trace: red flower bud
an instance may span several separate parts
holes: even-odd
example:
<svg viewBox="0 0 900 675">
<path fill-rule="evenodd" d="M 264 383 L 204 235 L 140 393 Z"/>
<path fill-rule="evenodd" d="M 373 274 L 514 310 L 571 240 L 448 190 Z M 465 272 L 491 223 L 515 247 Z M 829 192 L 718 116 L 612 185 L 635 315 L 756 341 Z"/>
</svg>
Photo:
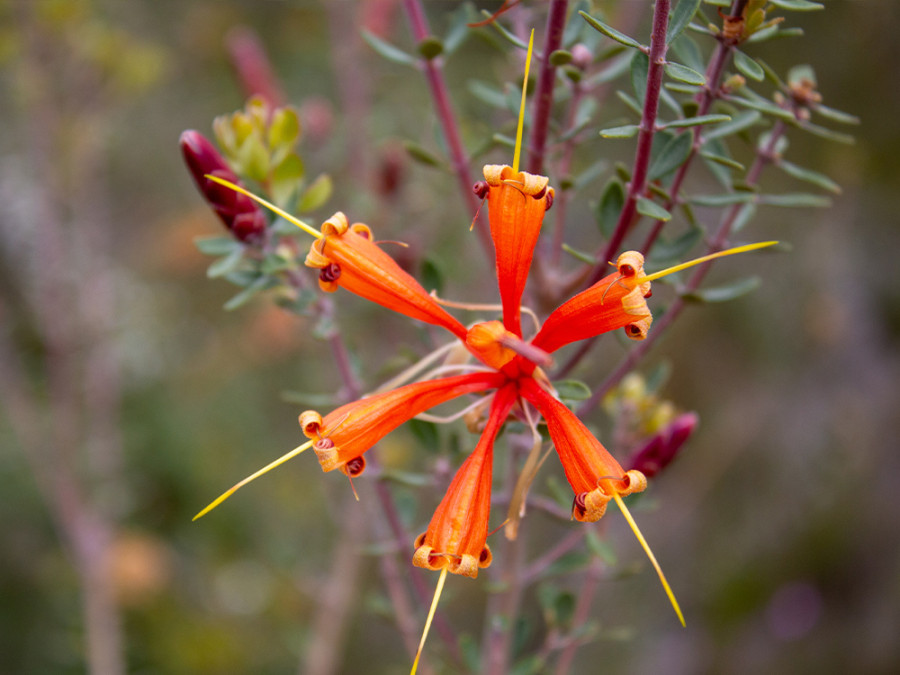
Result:
<svg viewBox="0 0 900 675">
<path fill-rule="evenodd" d="M 692 412 L 680 415 L 661 431 L 649 439 L 641 449 L 634 453 L 627 464 L 630 469 L 638 470 L 649 479 L 658 473 L 674 460 L 683 445 L 693 432 L 699 421 L 697 414 Z"/>
<path fill-rule="evenodd" d="M 184 159 L 200 192 L 235 238 L 246 243 L 259 243 L 264 236 L 266 228 L 266 219 L 260 207 L 248 197 L 206 178 L 207 173 L 240 185 L 241 182 L 216 149 L 202 134 L 192 129 L 181 133 L 180 144 Z"/>
</svg>

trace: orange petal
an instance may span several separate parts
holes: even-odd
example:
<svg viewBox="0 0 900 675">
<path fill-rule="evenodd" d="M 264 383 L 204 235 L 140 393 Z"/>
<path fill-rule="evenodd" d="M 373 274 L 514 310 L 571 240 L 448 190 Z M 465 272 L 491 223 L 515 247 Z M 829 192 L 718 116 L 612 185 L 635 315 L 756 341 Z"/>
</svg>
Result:
<svg viewBox="0 0 900 675">
<path fill-rule="evenodd" d="M 322 231 L 325 236 L 313 243 L 306 261 L 307 266 L 320 269 L 320 287 L 327 291 L 334 291 L 339 286 L 357 295 L 412 318 L 445 328 L 461 339 L 465 339 L 466 329 L 461 323 L 442 308 L 413 277 L 402 269 L 393 258 L 372 241 L 368 227 L 360 223 L 350 226 L 343 213 L 338 212 L 322 225 Z"/>
<path fill-rule="evenodd" d="M 352 476 L 360 474 L 363 466 L 355 460 L 387 434 L 419 413 L 459 396 L 500 386 L 506 380 L 500 374 L 480 372 L 410 384 L 390 391 L 377 394 L 343 405 L 323 418 L 313 411 L 304 412 L 300 417 L 301 429 L 306 436 L 317 440 L 313 446 L 323 470 L 327 472 L 339 468 Z"/>
<path fill-rule="evenodd" d="M 496 437 L 516 399 L 516 387 L 511 384 L 499 389 L 494 397 L 488 421 L 476 447 L 458 471 L 431 520 L 426 532 L 417 538 L 413 563 L 417 566 L 435 570 L 447 567 L 450 572 L 475 578 L 480 567 L 487 567 L 491 561 L 490 549 L 486 545 L 490 508 L 493 445 Z"/>
<path fill-rule="evenodd" d="M 530 269 L 534 250 L 545 213 L 553 199 L 553 189 L 548 187 L 548 178 L 523 172 L 515 173 L 510 166 L 488 165 L 483 168 L 487 189 L 485 193 L 488 200 L 491 234 L 495 247 L 497 272 L 505 327 L 517 336 L 522 337 L 520 323 L 520 303 Z"/>
<path fill-rule="evenodd" d="M 618 271 L 605 277 L 589 288 L 574 296 L 551 313 L 531 343 L 549 354 L 568 344 L 620 328 L 625 328 L 628 336 L 633 339 L 644 339 L 652 321 L 652 316 L 645 299 L 650 294 L 650 282 L 638 282 L 642 275 L 643 261 L 641 254 L 633 251 L 624 253 L 618 259 Z"/>
<path fill-rule="evenodd" d="M 538 408 L 548 425 L 548 430 L 575 496 L 573 507 L 573 518 L 584 521 L 596 521 L 604 514 L 607 502 L 616 494 L 622 496 L 643 490 L 646 486 L 646 478 L 638 471 L 625 472 L 617 461 L 591 433 L 572 411 L 545 391 L 531 378 L 521 380 L 521 394 Z"/>
</svg>

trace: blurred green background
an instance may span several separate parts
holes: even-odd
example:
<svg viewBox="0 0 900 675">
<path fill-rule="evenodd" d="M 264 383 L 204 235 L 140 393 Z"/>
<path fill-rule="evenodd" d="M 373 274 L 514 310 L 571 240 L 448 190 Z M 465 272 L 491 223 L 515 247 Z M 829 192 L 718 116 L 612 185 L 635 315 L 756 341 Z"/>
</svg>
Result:
<svg viewBox="0 0 900 675">
<path fill-rule="evenodd" d="M 332 396 L 341 386 L 327 347 L 313 338 L 304 320 L 287 316 L 262 299 L 229 314 L 220 308 L 236 289 L 204 277 L 207 263 L 191 240 L 221 231 L 183 168 L 177 137 L 189 127 L 210 135 L 213 117 L 243 107 L 244 94 L 231 68 L 226 44 L 238 26 L 256 31 L 305 126 L 302 154 L 309 174 L 331 173 L 337 190 L 320 217 L 339 208 L 373 226 L 379 238 L 409 241 L 413 258 L 427 252 L 446 276 L 448 297 L 474 297 L 484 267 L 466 232 L 470 219 L 451 176 L 410 161 L 400 145 L 407 138 L 439 152 L 438 131 L 425 81 L 417 72 L 384 61 L 356 39 L 361 25 L 407 48 L 412 44 L 401 3 L 389 0 L 349 3 L 140 0 L 0 2 L 0 328 L 4 345 L 0 423 L 0 673 L 84 673 L 83 575 L 72 561 L 91 554 L 91 533 L 112 536 L 113 561 L 106 582 L 121 609 L 128 671 L 138 673 L 302 673 L 318 622 L 315 602 L 346 536 L 371 543 L 384 531 L 379 510 L 363 491 L 355 535 L 339 529 L 347 485 L 306 455 L 267 476 L 197 523 L 191 517 L 226 487 L 299 443 L 295 404 L 284 402 L 285 390 Z M 827 210 L 762 209 L 745 237 L 776 238 L 792 243 L 790 255 L 750 256 L 721 265 L 715 280 L 761 274 L 762 287 L 732 303 L 689 310 L 646 365 L 668 361 L 673 372 L 663 394 L 702 419 L 684 454 L 659 480 L 639 519 L 686 611 L 688 628 L 678 628 L 651 573 L 609 575 L 593 605 L 605 638 L 581 649 L 574 672 L 680 673 L 890 673 L 900 671 L 900 623 L 898 353 L 900 286 L 897 281 L 900 139 L 897 81 L 899 6 L 889 0 L 826 0 L 827 11 L 789 15 L 807 36 L 761 45 L 757 53 L 781 74 L 797 62 L 813 65 L 826 104 L 862 117 L 855 146 L 793 133 L 788 158 L 834 177 L 845 189 Z M 365 558 L 337 673 L 394 673 L 408 666 L 403 644 L 384 612 L 384 591 L 374 555 Z M 468 90 L 467 79 L 514 80 L 519 63 L 475 35 L 446 65 L 454 102 L 470 149 L 511 120 L 485 108 Z M 396 343 L 409 342 L 409 323 L 345 296 L 338 299 L 340 321 L 365 383 L 375 384 L 389 374 Z M 460 581 L 443 604 L 452 624 L 477 636 L 486 588 Z M 411 434 L 399 430 L 381 448 L 384 463 L 403 466 L 419 452 Z M 648 34 L 649 2 L 595 3 Z M 642 558 L 621 519 L 606 526 L 624 568 Z M 610 344 L 581 376 L 597 384 L 621 353 Z M 83 552 L 60 535 L 60 513 L 90 533 Z M 596 141 L 584 149 L 628 160 L 629 141 Z M 435 32 L 443 31 L 454 2 L 426 3 Z M 430 512 L 410 506 L 411 531 L 422 530 Z M 539 627 L 542 617 L 533 598 L 527 598 L 522 615 Z M 762 181 L 772 192 L 796 187 L 770 172 Z M 523 528 L 546 526 L 537 516 Z"/>
</svg>

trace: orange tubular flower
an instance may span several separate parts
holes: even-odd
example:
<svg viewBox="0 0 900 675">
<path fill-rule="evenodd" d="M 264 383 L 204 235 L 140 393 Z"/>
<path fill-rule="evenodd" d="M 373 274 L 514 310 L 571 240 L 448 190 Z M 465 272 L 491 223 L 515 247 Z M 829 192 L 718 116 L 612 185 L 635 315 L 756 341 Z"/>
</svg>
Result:
<svg viewBox="0 0 900 675">
<path fill-rule="evenodd" d="M 430 522 L 427 530 L 416 539 L 413 565 L 433 570 L 446 568 L 452 573 L 476 578 L 479 568 L 488 567 L 492 558 L 490 550 L 486 543 L 489 522 L 492 470 L 492 456 L 494 441 L 516 399 L 517 394 L 515 384 L 507 384 L 495 393 L 486 426 L 475 449 L 459 469 Z"/>
<path fill-rule="evenodd" d="M 545 212 L 552 206 L 554 190 L 548 187 L 548 178 L 523 172 L 515 173 L 511 167 L 503 165 L 485 165 L 484 170 L 485 181 L 476 184 L 474 188 L 477 195 L 488 200 L 491 235 L 495 246 L 497 274 L 503 310 L 504 327 L 521 338 L 520 304 L 530 268 L 535 247 Z"/>
<path fill-rule="evenodd" d="M 539 332 L 532 341 L 532 345 L 550 353 L 572 342 L 592 337 L 619 328 L 625 328 L 629 339 L 644 339 L 653 319 L 646 302 L 651 293 L 650 281 L 642 281 L 644 258 L 639 252 L 629 251 L 620 255 L 617 261 L 617 272 L 609 275 L 561 305 L 544 322 Z"/>
<path fill-rule="evenodd" d="M 445 328 L 464 341 L 467 329 L 441 307 L 412 276 L 405 271 L 373 241 L 370 229 L 362 223 L 350 225 L 343 212 L 337 212 L 321 225 L 322 236 L 313 243 L 305 262 L 308 267 L 320 269 L 319 284 L 324 291 L 333 292 L 340 286 L 357 295 L 412 318 Z"/>
<path fill-rule="evenodd" d="M 301 429 L 308 438 L 316 440 L 313 446 L 323 470 L 327 472 L 338 468 L 351 477 L 361 474 L 365 467 L 363 454 L 382 438 L 405 422 L 428 409 L 460 396 L 498 387 L 504 381 L 500 373 L 478 372 L 469 374 L 414 383 L 352 402 L 338 408 L 324 417 L 314 411 L 304 411 L 299 418 Z"/>
<path fill-rule="evenodd" d="M 521 382 L 521 394 L 537 407 L 547 422 L 548 430 L 575 496 L 573 504 L 573 518 L 580 521 L 591 522 L 598 520 L 604 515 L 607 503 L 612 499 L 614 493 L 623 496 L 644 490 L 648 482 L 643 474 L 635 470 L 626 472 L 616 460 L 590 432 L 572 411 L 540 387 L 534 379 L 528 378 Z"/>
</svg>

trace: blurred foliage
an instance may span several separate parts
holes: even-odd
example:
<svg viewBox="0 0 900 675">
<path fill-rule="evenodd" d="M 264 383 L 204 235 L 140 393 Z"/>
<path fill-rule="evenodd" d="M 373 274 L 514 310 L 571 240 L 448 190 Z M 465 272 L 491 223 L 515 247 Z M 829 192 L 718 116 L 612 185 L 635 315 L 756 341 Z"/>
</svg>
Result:
<svg viewBox="0 0 900 675">
<path fill-rule="evenodd" d="M 297 405 L 278 398 L 281 391 L 331 397 L 339 387 L 336 371 L 306 320 L 257 300 L 230 314 L 220 310 L 234 290 L 203 278 L 208 260 L 191 243 L 198 236 L 223 234 L 184 171 L 176 145 L 179 133 L 244 105 L 224 48 L 230 29 L 249 25 L 262 37 L 303 127 L 301 176 L 332 175 L 333 203 L 367 221 L 381 236 L 409 242 L 409 260 L 427 259 L 450 297 L 475 297 L 479 285 L 457 269 L 473 255 L 468 213 L 449 175 L 412 160 L 444 154 L 424 81 L 380 44 L 401 45 L 404 53 L 434 55 L 435 44 L 413 45 L 397 2 L 279 3 L 37 0 L 0 3 L 0 153 L 2 329 L 22 345 L 22 362 L 32 363 L 42 348 L 32 338 L 19 279 L 23 268 L 43 264 L 25 233 L 38 212 L 28 200 L 36 183 L 64 201 L 96 188 L 116 256 L 113 274 L 119 296 L 113 343 L 123 365 L 121 482 L 97 496 L 123 523 L 113 547 L 115 581 L 126 633 L 130 673 L 293 672 L 307 644 L 315 594 L 329 570 L 345 483 L 322 476 L 312 457 L 303 457 L 254 484 L 198 524 L 189 518 L 222 489 L 298 443 Z M 580 650 L 574 673 L 596 669 L 675 673 L 887 673 L 898 669 L 899 538 L 889 516 L 897 510 L 900 462 L 891 444 L 897 433 L 900 286 L 891 271 L 897 238 L 900 94 L 889 78 L 900 55 L 894 33 L 900 14 L 896 2 L 827 2 L 827 10 L 791 16 L 806 36 L 769 42 L 763 59 L 773 72 L 786 73 L 799 61 L 812 64 L 827 106 L 862 116 L 855 146 L 830 143 L 815 135 L 793 135 L 787 161 L 762 175 L 761 194 L 783 194 L 840 184 L 844 192 L 830 208 L 815 211 L 759 205 L 753 233 L 792 241 L 792 254 L 736 261 L 712 282 L 734 280 L 742 269 L 763 279 L 754 294 L 694 313 L 673 331 L 645 372 L 669 356 L 676 372 L 658 393 L 702 414 L 685 455 L 660 479 L 641 522 L 686 610 L 688 630 L 675 626 L 647 574 L 630 573 L 642 560 L 621 523 L 607 525 L 618 561 L 585 630 L 603 639 Z M 31 471 L 4 413 L 0 414 L 0 519 L 4 524 L 0 560 L 0 652 L 6 672 L 84 673 L 83 630 L 77 580 Z M 464 39 L 457 2 L 430 2 L 428 16 L 448 58 L 446 70 L 467 147 L 482 159 L 505 157 L 515 92 L 496 83 L 516 80 L 517 64 L 505 57 L 506 37 L 486 28 Z M 397 371 L 397 344 L 427 344 L 428 336 L 354 298 L 343 297 L 338 316 L 364 382 Z M 383 608 L 382 583 L 373 573 L 354 615 L 343 672 L 395 672 L 405 664 L 403 647 Z M 372 106 L 362 121 L 344 116 L 334 45 L 364 21 L 374 39 L 361 48 Z M 558 577 L 522 605 L 520 641 L 526 645 L 530 629 L 570 629 L 576 578 Z M 571 247 L 588 250 L 620 196 L 621 183 L 593 181 L 577 186 L 597 204 L 572 204 L 571 218 L 591 225 L 572 232 Z M 477 645 L 485 591 L 477 584 L 456 584 L 442 609 Z M 590 14 L 644 37 L 649 17 L 644 2 L 588 2 Z M 416 430 L 401 430 L 387 438 L 381 456 L 387 466 L 423 469 Z M 598 137 L 584 141 L 580 157 L 629 162 L 633 144 Z M 584 111 L 590 120 L 634 122 L 628 102 L 609 96 L 602 111 Z M 44 176 L 29 162 L 36 144 L 49 144 L 58 174 Z M 536 513 L 527 523 L 524 546 L 538 555 L 546 519 Z M 599 347 L 591 364 L 616 363 L 621 349 L 611 341 Z M 403 516 L 419 526 L 432 507 L 409 499 Z M 755 82 L 760 65 L 748 58 L 735 63 L 742 77 Z M 49 114 L 60 134 L 48 139 L 39 113 Z M 361 503 L 365 527 L 377 530 L 376 516 Z M 709 160 L 711 191 L 722 175 Z M 314 199 L 308 210 L 328 215 Z M 423 152 L 402 150 L 408 140 Z"/>
</svg>

